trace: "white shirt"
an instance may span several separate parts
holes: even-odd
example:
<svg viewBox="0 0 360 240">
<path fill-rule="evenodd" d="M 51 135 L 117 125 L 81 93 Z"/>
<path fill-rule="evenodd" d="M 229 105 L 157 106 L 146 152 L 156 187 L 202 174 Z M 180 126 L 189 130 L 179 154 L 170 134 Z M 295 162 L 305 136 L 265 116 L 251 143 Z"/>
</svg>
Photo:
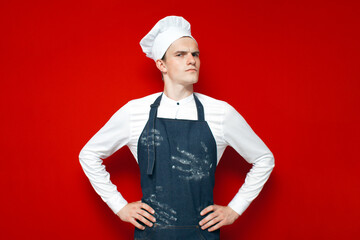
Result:
<svg viewBox="0 0 360 240">
<path fill-rule="evenodd" d="M 126 144 L 137 161 L 137 143 L 149 117 L 150 106 L 161 93 L 157 93 L 141 98 L 130 101 L 118 110 L 110 119 L 89 141 L 81 151 L 79 157 L 81 165 L 85 173 L 95 190 L 114 212 L 116 214 L 128 203 L 118 191 L 116 186 L 110 181 L 110 174 L 106 171 L 102 160 L 111 155 Z M 227 103 L 207 96 L 199 93 L 195 93 L 202 104 L 204 108 L 205 118 L 211 130 L 216 142 L 217 148 L 217 162 L 219 162 L 225 148 L 229 145 L 235 149 L 247 162 L 253 165 L 246 177 L 245 182 L 239 190 L 228 206 L 241 215 L 255 198 L 259 193 L 267 180 L 274 166 L 274 158 L 271 152 L 257 135 L 253 131 L 240 114 L 231 106 Z M 197 110 L 193 94 L 179 101 L 174 101 L 163 94 L 158 111 L 157 116 L 163 118 L 197 120 Z"/>
</svg>

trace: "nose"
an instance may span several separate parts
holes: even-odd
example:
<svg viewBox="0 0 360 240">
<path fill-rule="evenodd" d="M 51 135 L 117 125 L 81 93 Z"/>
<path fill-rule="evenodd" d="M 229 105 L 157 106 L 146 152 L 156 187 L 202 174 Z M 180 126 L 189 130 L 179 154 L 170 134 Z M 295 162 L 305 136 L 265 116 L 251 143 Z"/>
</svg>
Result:
<svg viewBox="0 0 360 240">
<path fill-rule="evenodd" d="M 196 61 L 193 55 L 191 54 L 193 53 L 188 53 L 187 62 L 188 64 L 193 65 L 197 62 Z"/>
</svg>

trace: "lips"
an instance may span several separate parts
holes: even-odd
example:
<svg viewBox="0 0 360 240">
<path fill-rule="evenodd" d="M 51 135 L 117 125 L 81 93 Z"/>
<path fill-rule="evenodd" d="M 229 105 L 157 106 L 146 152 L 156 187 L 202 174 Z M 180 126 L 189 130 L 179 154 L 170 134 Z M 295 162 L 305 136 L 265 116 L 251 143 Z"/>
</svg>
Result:
<svg viewBox="0 0 360 240">
<path fill-rule="evenodd" d="M 191 71 L 192 72 L 196 72 L 198 70 L 194 68 L 191 69 L 187 69 L 186 72 Z"/>
</svg>

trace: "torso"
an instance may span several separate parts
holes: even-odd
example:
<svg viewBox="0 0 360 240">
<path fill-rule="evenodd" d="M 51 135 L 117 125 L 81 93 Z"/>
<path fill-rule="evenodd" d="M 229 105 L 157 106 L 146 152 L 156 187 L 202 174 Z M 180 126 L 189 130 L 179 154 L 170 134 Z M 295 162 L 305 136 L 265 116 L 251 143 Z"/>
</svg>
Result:
<svg viewBox="0 0 360 240">
<path fill-rule="evenodd" d="M 223 132 L 222 125 L 225 112 L 226 102 L 215 99 L 199 93 L 195 93 L 198 98 L 201 102 L 205 111 L 205 119 L 207 122 L 215 139 L 217 148 L 217 161 L 218 163 L 227 145 L 223 138 Z M 129 143 L 127 145 L 137 161 L 138 161 L 137 152 L 138 139 L 148 119 L 149 115 L 150 106 L 161 93 L 156 93 L 142 98 L 136 99 L 129 102 L 131 115 L 130 114 L 131 130 L 131 135 Z M 176 101 L 168 101 L 168 99 L 162 99 L 159 107 L 157 116 L 161 118 L 178 119 L 197 120 L 197 114 L 194 100 L 191 98 L 182 102 L 180 100 L 180 105 L 176 105 Z"/>
</svg>

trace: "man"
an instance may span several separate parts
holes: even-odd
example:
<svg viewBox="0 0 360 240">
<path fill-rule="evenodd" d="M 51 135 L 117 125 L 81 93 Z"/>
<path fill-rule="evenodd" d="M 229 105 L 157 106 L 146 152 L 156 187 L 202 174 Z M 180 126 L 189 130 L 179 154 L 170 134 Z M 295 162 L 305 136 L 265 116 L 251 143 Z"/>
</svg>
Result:
<svg viewBox="0 0 360 240">
<path fill-rule="evenodd" d="M 274 156 L 236 110 L 226 103 L 193 91 L 193 85 L 198 81 L 200 65 L 198 44 L 191 35 L 189 23 L 181 17 L 172 16 L 161 19 L 140 42 L 143 51 L 156 62 L 157 68 L 161 71 L 164 83 L 163 93 L 157 93 L 138 99 L 133 100 L 124 105 L 85 146 L 80 153 L 80 162 L 93 187 L 102 198 L 121 219 L 135 226 L 135 239 L 219 239 L 219 229 L 225 225 L 232 224 L 245 210 L 262 189 L 274 166 Z M 227 145 L 232 146 L 244 159 L 253 165 L 243 185 L 228 206 L 221 206 L 213 204 L 213 193 L 215 169 Z M 101 160 L 111 155 L 124 145 L 128 146 L 139 164 L 141 176 L 142 200 L 128 204 L 111 182 Z"/>
</svg>

